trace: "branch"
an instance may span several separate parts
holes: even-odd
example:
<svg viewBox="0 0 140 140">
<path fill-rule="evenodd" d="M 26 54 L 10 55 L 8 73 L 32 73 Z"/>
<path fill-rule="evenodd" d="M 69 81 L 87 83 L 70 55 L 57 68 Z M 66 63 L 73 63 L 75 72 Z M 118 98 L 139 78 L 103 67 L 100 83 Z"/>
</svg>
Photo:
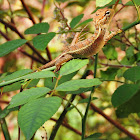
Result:
<svg viewBox="0 0 140 140">
<path fill-rule="evenodd" d="M 44 65 L 44 62 L 43 62 L 39 59 L 34 56 L 29 54 L 20 48 L 18 50 L 22 53 L 27 56 L 33 60 L 42 64 L 43 63 Z"/>
<path fill-rule="evenodd" d="M 0 22 L 9 28 L 13 31 L 17 33 L 21 39 L 25 39 L 25 38 L 17 29 L 14 24 L 8 23 L 3 20 L 0 18 Z M 39 57 L 40 58 L 43 60 L 44 64 L 48 62 L 41 56 L 41 55 L 31 44 L 27 42 L 26 44 L 36 53 Z"/>
<path fill-rule="evenodd" d="M 58 130 L 64 119 L 66 114 L 68 111 L 67 109 L 69 108 L 71 104 L 68 102 L 64 110 L 57 121 L 54 127 L 53 128 L 50 138 L 50 140 L 54 140 L 55 137 Z M 75 98 L 76 95 L 72 95 L 69 101 L 72 102 Z"/>
<path fill-rule="evenodd" d="M 26 4 L 25 4 L 24 0 L 20 0 L 23 6 L 29 17 L 33 23 L 34 25 L 36 23 L 32 14 L 30 10 Z"/>
<path fill-rule="evenodd" d="M 140 20 L 136 20 L 136 21 L 127 26 L 121 29 L 124 31 L 128 30 L 129 29 L 138 24 L 140 24 Z"/>
<path fill-rule="evenodd" d="M 68 124 L 64 122 L 62 122 L 62 125 L 76 133 L 76 134 L 81 135 L 83 134 L 78 130 L 74 128 Z M 49 119 L 52 120 L 56 122 L 57 122 L 57 120 L 53 118 Z"/>
<path fill-rule="evenodd" d="M 98 108 L 92 103 L 90 105 L 93 110 L 98 113 L 111 123 L 113 125 L 118 128 L 118 129 L 124 133 L 128 136 L 135 140 L 140 140 L 140 138 L 138 138 L 138 137 L 127 130 L 119 123 L 116 121 L 112 119 L 108 116 L 101 110 Z M 79 95 L 84 99 L 87 98 L 86 95 L 84 95 L 83 93 Z"/>
</svg>

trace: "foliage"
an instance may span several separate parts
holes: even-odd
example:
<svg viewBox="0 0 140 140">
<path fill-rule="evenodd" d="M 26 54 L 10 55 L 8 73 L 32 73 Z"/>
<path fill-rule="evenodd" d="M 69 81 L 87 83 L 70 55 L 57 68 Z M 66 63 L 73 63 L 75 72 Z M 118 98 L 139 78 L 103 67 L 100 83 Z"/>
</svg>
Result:
<svg viewBox="0 0 140 140">
<path fill-rule="evenodd" d="M 77 39 L 80 40 L 82 35 L 84 39 L 88 37 L 85 33 L 93 33 L 92 25 L 93 20 L 90 16 L 85 18 L 83 12 L 87 7 L 86 5 L 90 6 L 92 2 L 84 0 L 73 1 L 63 0 L 58 0 L 54 3 L 47 1 L 48 5 L 41 1 L 35 0 L 44 7 L 41 9 L 35 8 L 21 0 L 23 9 L 16 10 L 13 8 L 15 3 L 9 0 L 8 5 L 10 8 L 6 11 L 3 7 L 0 12 L 1 17 L 0 22 L 1 27 L 0 32 L 1 37 L 0 38 L 0 59 L 7 61 L 6 66 L 1 66 L 0 83 L 1 98 L 0 103 L 5 104 L 6 102 L 7 106 L 1 106 L 2 110 L 0 109 L 1 130 L 4 134 L 4 137 L 10 139 L 10 134 L 5 121 L 9 116 L 9 114 L 15 115 L 13 111 L 17 112 L 16 116 L 18 120 L 18 125 L 27 140 L 33 139 L 39 131 L 37 130 L 51 120 L 56 121 L 54 126 L 50 135 L 50 139 L 53 139 L 57 133 L 56 139 L 64 138 L 63 134 L 68 131 L 63 128 L 60 128 L 64 133 L 57 132 L 61 124 L 62 125 L 80 135 L 81 137 L 76 136 L 71 139 L 84 139 L 82 140 L 104 139 L 108 138 L 117 140 L 118 139 L 124 139 L 129 137 L 133 139 L 139 139 L 137 133 L 133 134 L 125 129 L 127 127 L 122 127 L 121 122 L 124 126 L 129 125 L 133 125 L 129 128 L 136 130 L 138 126 L 140 110 L 140 92 L 140 37 L 137 28 L 131 28 L 140 23 L 138 8 L 140 4 L 139 0 L 130 1 L 125 4 L 119 1 L 119 4 L 123 7 L 117 11 L 120 11 L 127 6 L 134 6 L 138 15 L 134 14 L 132 19 L 138 19 L 132 23 L 126 22 L 126 19 L 121 20 L 123 33 L 120 34 L 112 38 L 103 48 L 103 53 L 96 54 L 94 61 L 79 58 L 71 60 L 63 65 L 57 73 L 52 72 L 55 67 L 49 68 L 42 70 L 33 67 L 38 67 L 52 60 L 58 52 L 53 46 L 57 47 L 62 46 L 59 41 L 63 40 L 66 49 L 73 39 L 76 32 L 80 32 L 82 29 L 81 36 Z M 107 6 L 109 7 L 116 3 L 116 0 L 96 0 L 96 10 Z M 97 114 L 93 113 L 94 111 L 101 115 L 111 123 L 116 128 L 108 129 L 108 124 L 99 120 Z M 27 27 L 23 21 L 24 30 L 20 29 L 20 25 L 21 19 L 27 19 L 33 23 L 33 24 Z M 45 9 L 49 13 L 54 5 L 54 18 L 49 14 L 46 21 L 44 13 Z M 21 53 L 25 55 L 22 59 L 22 64 L 18 63 L 18 59 Z M 107 109 L 114 115 L 106 114 L 101 110 Z M 70 13 L 72 12 L 71 16 L 66 18 L 65 14 L 65 10 Z M 120 121 L 111 119 L 117 117 L 122 119 Z M 19 130 L 18 134 L 19 140 L 22 135 Z M 31 65 L 29 70 L 24 63 L 28 63 L 28 67 Z M 128 137 L 123 136 L 121 133 L 125 133 Z M 56 25 L 60 29 L 56 32 Z M 76 117 L 75 122 L 74 123 L 72 117 Z M 79 9 L 83 9 L 78 12 L 74 9 Z M 60 9 L 63 4 L 64 10 Z M 47 124 L 46 130 L 50 127 Z M 9 101 L 5 102 L 5 97 Z M 114 138 L 112 132 L 116 134 Z M 129 117 L 132 115 L 131 122 Z M 96 107 L 97 103 L 100 108 Z M 130 27 L 133 31 L 129 31 Z M 102 130 L 103 126 L 106 130 Z M 46 138 L 49 137 L 48 132 Z M 67 38 L 62 39 L 62 36 Z M 115 83 L 114 88 L 112 85 Z M 120 131 L 116 130 L 117 127 Z M 28 57 L 31 59 L 26 59 Z M 11 60 L 16 59 L 16 61 Z M 11 64 L 7 63 L 12 62 Z"/>
</svg>

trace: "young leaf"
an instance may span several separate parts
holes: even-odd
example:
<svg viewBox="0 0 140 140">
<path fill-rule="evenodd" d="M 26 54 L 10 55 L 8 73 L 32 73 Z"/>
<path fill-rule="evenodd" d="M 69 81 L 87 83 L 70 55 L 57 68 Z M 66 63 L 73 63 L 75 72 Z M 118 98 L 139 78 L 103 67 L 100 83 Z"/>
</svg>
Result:
<svg viewBox="0 0 140 140">
<path fill-rule="evenodd" d="M 56 88 L 57 91 L 75 91 L 81 88 L 85 88 L 94 86 L 99 85 L 102 83 L 99 79 L 95 78 L 93 79 L 87 79 L 73 80 L 68 81 L 64 83 L 63 83 Z"/>
<path fill-rule="evenodd" d="M 38 98 L 46 94 L 50 91 L 50 89 L 45 87 L 36 87 L 38 88 L 34 88 L 28 89 L 22 92 L 20 92 L 14 96 L 13 96 L 9 106 L 8 109 L 11 108 L 21 105 L 26 104 L 24 103 L 30 102 L 30 101 Z"/>
<path fill-rule="evenodd" d="M 48 120 L 54 115 L 60 106 L 62 101 L 61 98 L 57 97 L 47 97 L 49 98 L 44 98 L 36 99 L 28 103 L 22 107 L 21 108 L 18 114 L 18 123 L 20 127 L 26 138 L 26 140 L 30 140 L 31 138 L 37 130 L 38 129 Z"/>
<path fill-rule="evenodd" d="M 117 107 L 121 105 L 131 99 L 137 92 L 139 88 L 138 89 L 138 85 L 130 84 L 125 84 L 117 88 L 112 96 L 112 97 L 111 101 L 114 107 Z"/>
<path fill-rule="evenodd" d="M 118 55 L 114 47 L 110 45 L 109 45 L 105 47 L 104 46 L 103 51 L 104 53 L 108 60 L 109 59 L 113 60 L 117 59 Z"/>
<path fill-rule="evenodd" d="M 73 28 L 79 23 L 82 18 L 83 18 L 84 14 L 80 14 L 82 15 L 78 15 L 77 17 L 73 18 L 71 22 L 70 23 L 70 27 Z"/>
<path fill-rule="evenodd" d="M 113 0 L 96 0 L 96 7 L 102 7 L 111 2 Z"/>
<path fill-rule="evenodd" d="M 69 74 L 74 72 L 78 70 L 90 62 L 89 61 L 88 59 L 83 60 L 79 59 L 74 59 L 70 61 L 65 64 L 64 64 L 60 70 L 60 74 L 61 76 Z"/>
<path fill-rule="evenodd" d="M 39 35 L 33 38 L 33 44 L 36 49 L 40 50 L 44 50 L 47 46 L 49 42 L 53 39 L 56 33 L 54 32 L 49 32 L 51 33 L 43 34 Z"/>
<path fill-rule="evenodd" d="M 0 57 L 1 57 L 13 51 L 27 42 L 27 40 L 23 39 L 19 39 L 15 40 L 9 41 L 5 43 L 0 45 Z"/>
<path fill-rule="evenodd" d="M 79 26 L 85 25 L 90 22 L 94 20 L 91 18 L 89 19 L 88 19 L 82 22 L 75 27 L 76 28 L 81 27 Z"/>
<path fill-rule="evenodd" d="M 123 75 L 125 79 L 130 80 L 134 82 L 137 82 L 135 81 L 140 80 L 140 66 L 135 66 L 137 67 L 133 67 L 125 71 L 124 75 Z"/>
<path fill-rule="evenodd" d="M 25 31 L 24 33 L 27 34 L 36 34 L 43 33 L 47 33 L 49 29 L 49 24 L 44 22 L 42 23 L 34 24 L 34 25 L 26 30 Z"/>
</svg>

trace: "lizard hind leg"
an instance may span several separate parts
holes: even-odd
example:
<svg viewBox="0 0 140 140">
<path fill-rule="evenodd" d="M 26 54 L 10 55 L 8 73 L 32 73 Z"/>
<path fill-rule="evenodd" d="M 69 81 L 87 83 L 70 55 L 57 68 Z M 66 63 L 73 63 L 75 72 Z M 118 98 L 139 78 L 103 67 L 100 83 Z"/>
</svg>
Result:
<svg viewBox="0 0 140 140">
<path fill-rule="evenodd" d="M 73 56 L 69 54 L 65 54 L 65 55 L 61 57 L 57 60 L 56 61 L 55 65 L 56 67 L 55 71 L 54 72 L 60 71 L 58 70 L 60 69 L 62 64 L 72 59 L 73 57 Z"/>
</svg>

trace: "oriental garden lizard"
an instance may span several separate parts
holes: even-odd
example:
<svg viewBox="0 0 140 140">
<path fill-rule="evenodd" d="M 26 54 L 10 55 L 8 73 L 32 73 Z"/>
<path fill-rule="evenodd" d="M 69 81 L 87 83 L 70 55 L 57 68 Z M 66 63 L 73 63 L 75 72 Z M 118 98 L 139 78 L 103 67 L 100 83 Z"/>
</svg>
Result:
<svg viewBox="0 0 140 140">
<path fill-rule="evenodd" d="M 79 41 L 78 43 L 78 39 L 79 33 L 75 35 L 75 36 L 70 46 L 69 46 L 57 57 L 55 59 L 37 69 L 41 70 L 52 66 L 56 66 L 55 72 L 56 71 L 58 71 L 63 63 L 64 63 L 74 58 L 89 58 L 94 55 L 98 53 L 103 47 L 107 42 L 109 40 L 114 36 L 122 31 L 119 28 L 117 31 L 109 33 L 109 26 L 112 19 L 114 15 L 114 9 L 113 9 L 103 8 L 105 9 L 100 9 L 95 12 L 94 15 L 93 21 L 95 26 L 95 33 L 90 37 L 82 41 Z"/>
</svg>

